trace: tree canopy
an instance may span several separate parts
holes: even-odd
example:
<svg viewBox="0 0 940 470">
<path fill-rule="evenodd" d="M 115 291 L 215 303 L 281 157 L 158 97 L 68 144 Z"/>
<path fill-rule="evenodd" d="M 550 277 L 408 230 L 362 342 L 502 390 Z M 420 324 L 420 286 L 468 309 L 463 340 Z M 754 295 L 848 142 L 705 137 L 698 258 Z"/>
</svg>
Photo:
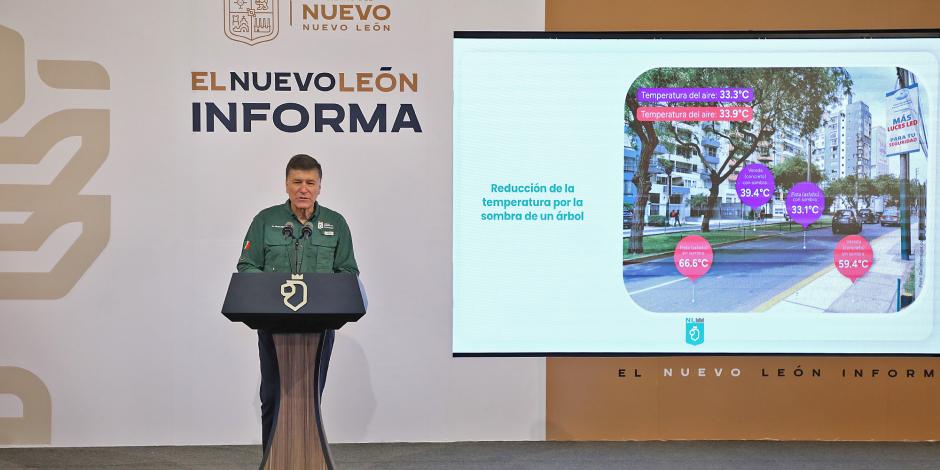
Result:
<svg viewBox="0 0 940 470">
<path fill-rule="evenodd" d="M 805 156 L 798 155 L 787 158 L 783 161 L 771 167 L 773 173 L 776 186 L 786 192 L 790 190 L 797 183 L 806 181 L 807 169 L 807 164 Z M 814 165 L 810 165 L 810 169 L 812 182 L 819 184 L 824 180 L 823 172 Z"/>
<path fill-rule="evenodd" d="M 772 141 L 777 131 L 786 129 L 807 136 L 817 129 L 828 106 L 838 102 L 842 94 L 851 91 L 852 79 L 844 68 L 797 67 L 793 68 L 660 68 L 648 70 L 637 79 L 628 91 L 625 106 L 625 120 L 632 130 L 642 129 L 649 141 L 658 143 L 661 135 L 666 135 L 680 148 L 685 148 L 693 155 L 697 155 L 706 171 L 711 185 L 708 203 L 710 209 L 717 207 L 719 186 L 747 162 L 758 146 Z M 644 103 L 649 106 L 683 107 L 687 106 L 706 107 L 751 106 L 754 117 L 749 121 L 731 121 L 689 122 L 694 126 L 700 124 L 706 137 L 724 141 L 729 156 L 716 162 L 708 160 L 702 148 L 702 139 L 696 132 L 681 132 L 678 124 L 642 122 L 635 119 L 638 106 L 637 95 L 639 87 L 690 88 L 752 88 L 754 97 L 750 102 L 674 102 Z M 710 214 L 715 211 L 708 210 L 703 220 L 702 231 L 709 231 Z"/>
</svg>

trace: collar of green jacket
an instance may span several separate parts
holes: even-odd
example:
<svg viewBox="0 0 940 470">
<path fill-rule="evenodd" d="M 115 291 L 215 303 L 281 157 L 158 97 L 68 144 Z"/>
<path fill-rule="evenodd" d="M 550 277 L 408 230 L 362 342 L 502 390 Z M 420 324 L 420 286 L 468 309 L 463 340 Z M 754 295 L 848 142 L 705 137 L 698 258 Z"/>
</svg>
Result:
<svg viewBox="0 0 940 470">
<path fill-rule="evenodd" d="M 293 219 L 299 223 L 300 221 L 295 214 L 294 214 L 291 203 L 289 198 L 282 207 L 283 207 L 287 214 L 286 215 L 293 217 Z M 319 202 L 315 201 L 314 204 L 314 210 L 308 222 L 316 220 L 320 213 L 320 207 Z"/>
</svg>

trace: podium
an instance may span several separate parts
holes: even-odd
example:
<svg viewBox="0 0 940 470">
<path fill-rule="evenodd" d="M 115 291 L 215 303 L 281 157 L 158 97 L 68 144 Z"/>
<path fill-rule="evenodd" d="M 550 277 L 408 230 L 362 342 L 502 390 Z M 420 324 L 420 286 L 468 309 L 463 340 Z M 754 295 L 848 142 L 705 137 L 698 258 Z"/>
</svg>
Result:
<svg viewBox="0 0 940 470">
<path fill-rule="evenodd" d="M 367 303 L 361 283 L 354 273 L 307 273 L 295 275 L 281 272 L 237 273 L 232 276 L 221 312 L 232 322 L 242 322 L 251 328 L 266 330 L 273 334 L 280 375 L 280 395 L 272 432 L 260 466 L 261 470 L 334 469 L 320 414 L 320 393 L 318 381 L 324 330 L 338 329 L 348 322 L 355 322 L 365 314 Z"/>
</svg>

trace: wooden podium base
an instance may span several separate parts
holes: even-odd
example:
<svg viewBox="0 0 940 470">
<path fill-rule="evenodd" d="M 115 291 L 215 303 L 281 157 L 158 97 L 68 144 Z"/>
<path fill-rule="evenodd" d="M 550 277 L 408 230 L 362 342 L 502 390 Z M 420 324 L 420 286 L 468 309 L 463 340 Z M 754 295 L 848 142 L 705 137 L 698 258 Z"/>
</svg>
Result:
<svg viewBox="0 0 940 470">
<path fill-rule="evenodd" d="M 280 398 L 269 447 L 265 452 L 260 469 L 265 470 L 333 470 L 333 463 L 320 417 L 319 362 L 323 335 L 319 333 L 302 333 L 282 334 L 273 334 L 277 356 L 280 378 Z"/>
</svg>

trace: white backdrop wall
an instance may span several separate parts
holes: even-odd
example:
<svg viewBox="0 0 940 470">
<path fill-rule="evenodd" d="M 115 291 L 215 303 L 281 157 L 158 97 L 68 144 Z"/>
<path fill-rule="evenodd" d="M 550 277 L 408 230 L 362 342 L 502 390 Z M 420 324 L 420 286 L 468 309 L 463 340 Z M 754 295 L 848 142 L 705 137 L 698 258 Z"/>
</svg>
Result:
<svg viewBox="0 0 940 470">
<path fill-rule="evenodd" d="M 0 125 L 1 137 L 22 137 L 46 116 L 67 108 L 109 109 L 109 145 L 105 161 L 79 194 L 110 196 L 109 239 L 101 252 L 64 296 L 44 300 L 6 292 L 0 303 L 0 425 L 0 444 L 18 443 L 15 418 L 29 414 L 35 397 L 16 395 L 11 371 L 28 371 L 46 386 L 51 402 L 51 445 L 62 446 L 260 443 L 259 375 L 255 332 L 222 318 L 219 309 L 248 224 L 258 210 L 284 201 L 283 168 L 290 155 L 308 152 L 324 165 L 322 203 L 343 213 L 351 226 L 357 257 L 370 300 L 368 315 L 338 333 L 324 399 L 324 419 L 331 442 L 495 440 L 544 439 L 544 360 L 532 358 L 451 358 L 451 40 L 453 30 L 542 30 L 545 12 L 542 0 L 441 2 L 431 1 L 327 2 L 390 6 L 389 32 L 311 32 L 298 27 L 299 1 L 280 0 L 280 32 L 274 40 L 249 47 L 224 35 L 223 0 L 196 2 L 176 0 L 150 4 L 123 1 L 29 2 L 0 1 L 0 25 L 21 35 L 24 43 L 25 102 Z M 399 102 L 413 104 L 423 132 L 380 133 L 280 132 L 269 122 L 255 124 L 253 132 L 192 132 L 191 102 L 245 102 L 358 103 L 365 109 L 388 102 L 392 121 Z M 377 73 L 382 66 L 420 77 L 418 93 L 269 92 L 193 91 L 192 71 Z M 53 184 L 83 144 L 81 137 L 61 138 L 36 165 L 19 161 L 10 146 L 0 146 L 0 189 Z M 74 222 L 59 225 L 36 249 L 0 250 L 0 273 L 48 273 L 88 227 Z M 39 76 L 39 60 L 94 61 L 107 71 L 107 90 L 53 88 Z M 32 210 L 9 199 L 0 209 L 0 246 L 24 246 L 15 226 L 28 223 Z"/>
</svg>

